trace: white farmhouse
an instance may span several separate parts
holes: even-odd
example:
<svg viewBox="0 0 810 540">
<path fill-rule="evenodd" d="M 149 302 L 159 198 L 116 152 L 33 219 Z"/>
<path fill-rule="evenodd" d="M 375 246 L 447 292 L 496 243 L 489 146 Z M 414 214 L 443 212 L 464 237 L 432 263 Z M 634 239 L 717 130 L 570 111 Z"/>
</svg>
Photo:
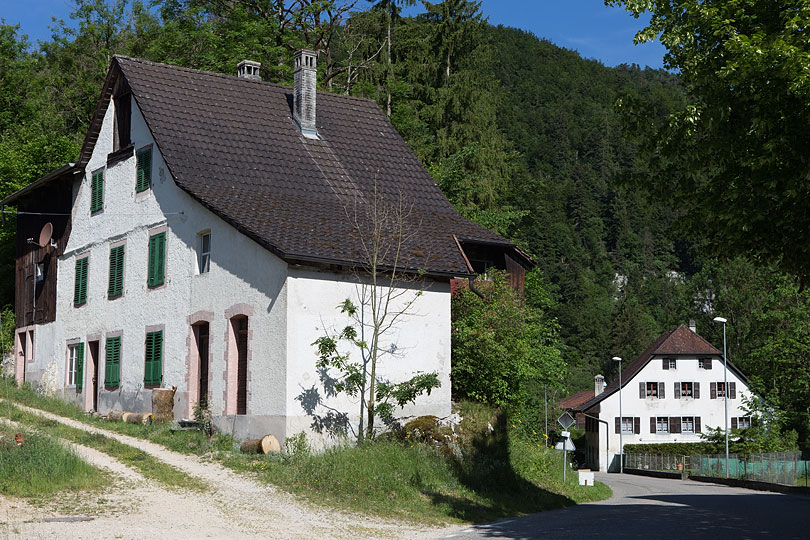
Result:
<svg viewBox="0 0 810 540">
<path fill-rule="evenodd" d="M 619 471 L 620 444 L 635 444 L 673 442 L 701 442 L 700 434 L 710 428 L 725 427 L 725 399 L 728 399 L 729 428 L 750 427 L 750 421 L 742 407 L 742 397 L 751 393 L 746 377 L 732 364 L 728 362 L 727 377 L 728 389 L 725 385 L 722 353 L 695 332 L 695 328 L 682 325 L 664 333 L 622 371 L 620 390 L 618 377 L 605 387 L 602 376 L 596 375 L 593 397 L 571 408 L 580 416 L 584 416 L 587 442 L 586 455 L 590 468 L 606 471 Z M 621 394 L 621 416 L 618 410 Z"/>
<path fill-rule="evenodd" d="M 401 204 L 408 210 L 404 227 L 408 234 L 396 261 L 397 267 L 425 279 L 424 292 L 381 344 L 391 353 L 380 361 L 380 378 L 397 382 L 420 372 L 438 372 L 442 387 L 418 399 L 404 415 L 450 414 L 450 282 L 455 278 L 468 279 L 489 267 L 508 268 L 519 283 L 529 261 L 512 243 L 460 217 L 373 100 L 316 92 L 316 53 L 300 50 L 296 56 L 294 88 L 262 82 L 257 62 L 242 61 L 235 77 L 115 56 L 78 159 L 1 201 L 17 208 L 16 378 L 45 386 L 89 410 L 151 411 L 153 389 L 176 386 L 174 417 L 191 417 L 194 405 L 207 398 L 217 426 L 242 438 L 272 433 L 280 439 L 303 431 L 316 435 L 347 422 L 356 425 L 361 403 L 330 392 L 329 380 L 316 369 L 315 339 L 348 323 L 336 307 L 368 285 L 363 245 L 368 207 L 380 196 L 389 207 Z M 422 286 L 400 281 L 398 303 L 411 301 Z M 389 271 L 395 263 L 390 253 L 378 266 Z"/>
</svg>

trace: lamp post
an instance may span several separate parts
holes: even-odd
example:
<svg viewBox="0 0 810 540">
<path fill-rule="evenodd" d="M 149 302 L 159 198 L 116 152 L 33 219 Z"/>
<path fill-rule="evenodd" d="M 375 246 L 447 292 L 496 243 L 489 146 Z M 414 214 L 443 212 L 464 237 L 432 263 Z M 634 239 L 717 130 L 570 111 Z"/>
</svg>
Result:
<svg viewBox="0 0 810 540">
<path fill-rule="evenodd" d="M 712 320 L 717 323 L 722 323 L 723 327 L 723 352 L 724 374 L 724 406 L 725 428 L 725 460 L 726 478 L 729 478 L 729 441 L 728 418 L 728 393 L 727 370 L 726 334 L 726 319 L 718 316 Z"/>
<path fill-rule="evenodd" d="M 621 364 L 622 360 L 620 357 L 614 356 L 611 360 L 618 362 L 619 368 L 619 424 L 620 446 L 620 450 L 619 454 L 620 458 L 620 473 L 623 473 L 623 440 L 622 435 L 623 429 L 622 406 L 622 393 Z"/>
</svg>

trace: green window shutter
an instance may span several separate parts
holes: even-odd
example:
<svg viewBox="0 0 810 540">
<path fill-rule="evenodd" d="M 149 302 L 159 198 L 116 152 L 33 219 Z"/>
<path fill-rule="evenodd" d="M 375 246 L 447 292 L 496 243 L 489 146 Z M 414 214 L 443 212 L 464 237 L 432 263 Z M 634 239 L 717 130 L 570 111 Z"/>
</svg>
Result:
<svg viewBox="0 0 810 540">
<path fill-rule="evenodd" d="M 120 367 L 121 345 L 121 336 L 107 338 L 105 348 L 105 387 L 112 388 L 119 386 L 120 382 Z"/>
<path fill-rule="evenodd" d="M 150 236 L 149 243 L 148 268 L 148 287 L 155 287 L 163 284 L 165 280 L 166 237 L 166 233 L 164 232 Z"/>
<path fill-rule="evenodd" d="M 104 171 L 102 170 L 92 174 L 91 191 L 91 212 L 99 211 L 103 209 L 104 183 Z"/>
<path fill-rule="evenodd" d="M 78 306 L 86 303 L 87 295 L 87 287 L 88 267 L 89 257 L 85 257 L 81 259 L 77 259 L 76 263 L 74 287 L 74 306 Z"/>
<path fill-rule="evenodd" d="M 144 385 L 160 385 L 162 381 L 162 351 L 163 331 L 157 331 L 155 332 L 150 332 L 146 334 L 145 351 L 145 372 Z"/>
<path fill-rule="evenodd" d="M 110 264 L 108 288 L 108 297 L 112 298 L 121 295 L 123 291 L 123 278 L 124 264 L 125 248 L 123 245 L 111 249 L 110 254 Z"/>
<path fill-rule="evenodd" d="M 80 343 L 76 345 L 77 353 L 77 359 L 76 378 L 75 385 L 77 390 L 81 391 L 83 388 L 83 371 L 84 349 L 84 343 Z"/>
<path fill-rule="evenodd" d="M 137 153 L 136 164 L 136 192 L 142 192 L 150 188 L 151 184 L 151 160 L 152 154 L 151 148 Z"/>
</svg>

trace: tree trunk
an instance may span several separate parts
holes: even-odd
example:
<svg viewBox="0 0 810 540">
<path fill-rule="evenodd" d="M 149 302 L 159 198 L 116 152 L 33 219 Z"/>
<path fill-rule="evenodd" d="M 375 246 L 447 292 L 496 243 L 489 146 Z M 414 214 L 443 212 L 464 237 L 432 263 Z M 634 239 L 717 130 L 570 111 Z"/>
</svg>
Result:
<svg viewBox="0 0 810 540">
<path fill-rule="evenodd" d="M 266 454 L 272 452 L 280 452 L 281 450 L 280 443 L 274 435 L 269 434 L 259 439 L 253 439 L 245 440 L 240 446 L 240 452 L 248 454 Z"/>
<path fill-rule="evenodd" d="M 124 413 L 121 411 L 112 410 L 107 414 L 107 419 L 111 421 L 121 421 Z"/>
<path fill-rule="evenodd" d="M 391 11 L 393 7 L 388 11 L 387 32 L 387 51 L 388 75 L 386 83 L 386 97 L 387 101 L 386 110 L 386 115 L 390 118 L 392 113 L 391 108 L 391 85 L 393 81 L 393 73 L 391 51 L 392 47 L 391 40 L 393 15 Z"/>
</svg>

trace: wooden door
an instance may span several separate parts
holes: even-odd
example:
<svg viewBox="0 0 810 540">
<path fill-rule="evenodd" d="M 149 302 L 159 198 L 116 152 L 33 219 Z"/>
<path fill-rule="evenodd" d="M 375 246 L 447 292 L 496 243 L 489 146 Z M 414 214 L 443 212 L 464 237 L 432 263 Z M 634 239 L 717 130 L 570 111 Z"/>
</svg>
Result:
<svg viewBox="0 0 810 540">
<path fill-rule="evenodd" d="M 243 316 L 234 319 L 234 328 L 236 340 L 237 356 L 237 409 L 236 414 L 241 415 L 247 414 L 247 362 L 248 330 L 248 318 Z"/>
</svg>

